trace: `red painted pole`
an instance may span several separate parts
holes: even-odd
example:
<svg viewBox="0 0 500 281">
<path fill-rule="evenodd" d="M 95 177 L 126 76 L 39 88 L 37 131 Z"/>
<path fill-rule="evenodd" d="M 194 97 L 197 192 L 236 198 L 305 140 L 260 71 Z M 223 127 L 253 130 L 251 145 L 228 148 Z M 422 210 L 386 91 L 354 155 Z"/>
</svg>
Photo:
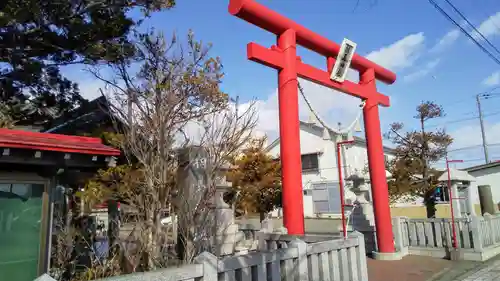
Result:
<svg viewBox="0 0 500 281">
<path fill-rule="evenodd" d="M 340 200 L 341 206 L 341 213 L 342 227 L 344 239 L 347 239 L 347 232 L 345 214 L 345 205 L 344 192 L 343 177 L 342 170 L 341 151 L 341 147 L 344 143 L 345 144 L 353 143 L 353 141 L 341 141 L 337 142 L 337 164 L 339 183 Z"/>
<path fill-rule="evenodd" d="M 337 57 L 340 50 L 340 45 L 320 35 L 282 15 L 253 0 L 230 0 L 228 9 L 231 14 L 268 31 L 278 35 L 289 29 L 293 29 L 296 33 L 297 43 L 302 46 L 318 53 L 326 57 Z M 369 69 L 374 69 L 376 77 L 381 81 L 388 84 L 392 84 L 396 79 L 395 73 L 357 54 L 352 57 L 351 67 L 361 72 L 363 72 Z"/>
<path fill-rule="evenodd" d="M 456 230 L 455 221 L 454 210 L 453 201 L 454 199 L 452 191 L 451 181 L 451 177 L 450 172 L 449 163 L 456 162 L 463 162 L 460 160 L 449 160 L 447 156 L 446 159 L 447 177 L 448 183 L 447 181 L 449 194 L 450 208 L 451 213 L 452 233 L 453 239 L 452 243 L 454 248 L 457 249 L 457 243 Z"/>
<path fill-rule="evenodd" d="M 285 67 L 279 71 L 278 78 L 279 123 L 280 133 L 280 151 L 282 170 L 282 176 L 283 196 L 282 200 L 284 216 L 284 225 L 287 229 L 289 234 L 296 235 L 304 235 L 304 229 L 303 197 L 302 190 L 302 170 L 300 150 L 299 112 L 298 105 L 298 85 L 296 65 L 296 42 L 295 31 L 290 29 L 282 33 L 278 38 L 278 47 L 282 50 L 284 57 Z"/>
<path fill-rule="evenodd" d="M 381 253 L 394 253 L 395 251 L 393 240 L 392 226 L 387 181 L 386 176 L 382 137 L 380 126 L 379 111 L 378 104 L 371 99 L 367 99 L 363 111 L 366 141 L 372 192 L 373 196 L 373 206 L 375 217 L 376 232 L 378 251 Z M 360 84 L 365 85 L 367 92 L 376 92 L 375 76 L 374 69 L 366 71 L 360 75 Z"/>
<path fill-rule="evenodd" d="M 454 217 L 453 202 L 453 197 L 451 185 L 451 179 L 449 166 L 449 162 L 447 156 L 446 158 L 447 173 L 448 179 L 448 186 L 450 205 L 451 217 L 452 229 L 452 233 L 453 239 L 452 244 L 455 249 L 457 248 L 456 237 L 455 221 Z"/>
</svg>

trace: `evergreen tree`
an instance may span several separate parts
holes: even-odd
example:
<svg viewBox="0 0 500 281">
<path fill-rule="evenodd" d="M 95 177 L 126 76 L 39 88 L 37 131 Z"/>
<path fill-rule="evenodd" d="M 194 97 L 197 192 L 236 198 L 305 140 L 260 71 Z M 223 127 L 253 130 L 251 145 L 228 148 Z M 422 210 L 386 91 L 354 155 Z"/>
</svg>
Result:
<svg viewBox="0 0 500 281">
<path fill-rule="evenodd" d="M 0 101 L 8 105 L 10 116 L 20 124 L 43 123 L 68 111 L 77 106 L 85 104 L 85 100 L 81 97 L 77 84 L 64 77 L 60 72 L 60 67 L 78 63 L 93 64 L 102 62 L 112 63 L 134 56 L 135 48 L 128 36 L 140 22 L 152 12 L 171 7 L 175 4 L 175 0 L 74 0 L 62 1 L 40 0 L 2 0 L 0 6 L 0 97 Z M 132 18 L 130 13 L 133 9 L 142 11 L 142 16 Z"/>
<path fill-rule="evenodd" d="M 426 130 L 426 123 L 431 120 L 445 116 L 443 108 L 433 102 L 425 101 L 416 107 L 417 114 L 413 117 L 419 121 L 419 130 L 403 131 L 404 127 L 402 123 L 393 123 L 390 130 L 386 135 L 396 146 L 396 157 L 389 164 L 389 170 L 393 176 L 393 180 L 389 182 L 389 191 L 392 201 L 407 199 L 412 200 L 419 197 L 423 198 L 427 209 L 427 216 L 430 218 L 435 216 L 435 190 L 438 183 L 437 179 L 439 172 L 431 166 L 446 156 L 447 149 L 451 144 L 453 140 L 451 136 L 446 133 L 444 129 L 437 129 L 433 131 Z"/>
</svg>

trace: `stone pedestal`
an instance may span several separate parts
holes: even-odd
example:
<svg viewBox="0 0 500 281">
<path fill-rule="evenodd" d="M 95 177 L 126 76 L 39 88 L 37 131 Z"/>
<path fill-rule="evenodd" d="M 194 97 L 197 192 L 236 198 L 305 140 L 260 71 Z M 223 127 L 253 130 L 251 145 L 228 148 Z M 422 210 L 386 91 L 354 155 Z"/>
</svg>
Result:
<svg viewBox="0 0 500 281">
<path fill-rule="evenodd" d="M 215 206 L 215 220 L 214 231 L 215 235 L 214 239 L 215 253 L 218 256 L 229 255 L 234 253 L 235 244 L 238 240 L 239 229 L 238 225 L 234 223 L 234 213 L 232 207 L 224 201 L 223 197 L 226 192 L 229 191 L 230 185 L 226 183 L 227 184 L 217 186 L 214 200 Z"/>
</svg>

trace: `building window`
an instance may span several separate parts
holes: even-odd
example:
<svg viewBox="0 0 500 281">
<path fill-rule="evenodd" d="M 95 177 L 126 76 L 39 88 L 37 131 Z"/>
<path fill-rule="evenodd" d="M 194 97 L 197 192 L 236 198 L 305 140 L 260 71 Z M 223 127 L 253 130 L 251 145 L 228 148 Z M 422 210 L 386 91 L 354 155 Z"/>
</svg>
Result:
<svg viewBox="0 0 500 281">
<path fill-rule="evenodd" d="M 314 154 L 307 154 L 301 155 L 302 169 L 303 172 L 313 171 L 317 171 L 319 168 L 319 163 L 318 158 L 319 158 L 317 153 L 312 153 Z"/>
<path fill-rule="evenodd" d="M 0 184 L 0 250 L 0 274 L 9 276 L 15 273 L 14 280 L 34 280 L 39 274 L 38 269 L 43 260 L 40 253 L 44 252 L 43 243 L 41 237 L 43 229 L 43 194 L 45 190 L 45 185 L 41 184 L 17 182 L 4 182 Z"/>
<path fill-rule="evenodd" d="M 448 203 L 449 201 L 449 193 L 447 185 L 437 186 L 434 192 L 435 199 L 437 203 Z"/>
<path fill-rule="evenodd" d="M 313 183 L 311 186 L 312 190 L 312 194 L 313 204 L 314 213 L 318 214 L 327 213 L 331 214 L 340 213 L 341 208 L 340 204 L 339 183 L 331 181 L 332 182 L 327 182 Z"/>
<path fill-rule="evenodd" d="M 311 196 L 313 192 L 311 189 L 306 189 L 304 190 L 303 191 L 303 195 L 306 196 Z"/>
</svg>

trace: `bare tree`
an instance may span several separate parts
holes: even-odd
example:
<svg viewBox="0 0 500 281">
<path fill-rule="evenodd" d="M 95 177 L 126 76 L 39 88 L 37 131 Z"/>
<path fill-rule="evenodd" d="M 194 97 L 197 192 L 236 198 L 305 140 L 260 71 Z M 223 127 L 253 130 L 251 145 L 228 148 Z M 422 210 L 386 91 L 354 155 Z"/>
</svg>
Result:
<svg viewBox="0 0 500 281">
<path fill-rule="evenodd" d="M 219 89 L 223 74 L 220 59 L 209 56 L 209 47 L 195 40 L 193 34 L 189 32 L 186 43 L 174 36 L 168 43 L 162 34 L 151 34 L 139 36 L 137 43 L 138 52 L 135 61 L 122 62 L 113 66 L 113 76 L 110 78 L 93 69 L 94 76 L 108 84 L 105 92 L 112 104 L 112 114 L 116 119 L 117 128 L 122 135 L 121 146 L 136 174 L 129 180 L 130 184 L 118 182 L 111 196 L 125 202 L 137 211 L 138 215 L 134 230 L 128 238 L 134 241 L 133 249 L 128 248 L 131 271 L 146 270 L 167 265 L 168 261 L 164 251 L 166 242 L 172 240 L 172 233 L 166 233 L 161 223 L 162 213 L 168 213 L 175 225 L 175 217 L 179 222 L 179 240 L 183 248 L 182 262 L 189 262 L 210 243 L 213 220 L 211 216 L 211 203 L 220 170 L 230 156 L 237 152 L 251 137 L 257 119 L 253 104 L 242 110 L 240 105 Z M 176 176 L 194 170 L 203 175 L 198 188 L 190 187 L 177 182 Z M 187 164 L 177 157 L 178 153 L 187 149 L 203 151 L 204 166 L 193 160 Z"/>
</svg>

